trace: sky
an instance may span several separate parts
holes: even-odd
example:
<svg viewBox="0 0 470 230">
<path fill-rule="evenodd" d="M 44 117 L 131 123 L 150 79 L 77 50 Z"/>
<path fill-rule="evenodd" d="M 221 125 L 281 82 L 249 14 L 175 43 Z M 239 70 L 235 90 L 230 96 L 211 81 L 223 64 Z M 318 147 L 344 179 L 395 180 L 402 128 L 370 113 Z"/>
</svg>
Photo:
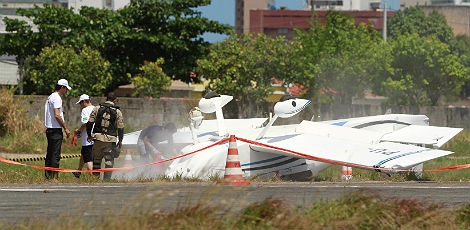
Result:
<svg viewBox="0 0 470 230">
<path fill-rule="evenodd" d="M 219 21 L 219 22 L 233 26 L 235 22 L 235 0 L 212 0 L 210 5 L 202 7 L 199 9 L 202 13 L 203 16 L 211 20 Z M 297 10 L 302 8 L 303 0 L 275 0 L 275 6 L 278 10 L 282 6 L 284 6 L 291 10 Z M 221 41 L 227 37 L 226 35 L 212 34 L 207 33 L 202 37 L 207 41 L 212 42 L 216 42 Z M 397 10 L 398 6 L 398 0 L 387 0 L 387 5 Z"/>
</svg>

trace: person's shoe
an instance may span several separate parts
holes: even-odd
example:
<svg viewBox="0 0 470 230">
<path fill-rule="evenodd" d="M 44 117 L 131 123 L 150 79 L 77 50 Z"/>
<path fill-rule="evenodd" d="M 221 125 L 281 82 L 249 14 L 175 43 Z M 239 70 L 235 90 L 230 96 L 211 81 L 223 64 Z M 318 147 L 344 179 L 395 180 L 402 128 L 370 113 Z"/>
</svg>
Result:
<svg viewBox="0 0 470 230">
<path fill-rule="evenodd" d="M 80 178 L 81 172 L 72 172 L 72 173 L 76 178 Z"/>
</svg>

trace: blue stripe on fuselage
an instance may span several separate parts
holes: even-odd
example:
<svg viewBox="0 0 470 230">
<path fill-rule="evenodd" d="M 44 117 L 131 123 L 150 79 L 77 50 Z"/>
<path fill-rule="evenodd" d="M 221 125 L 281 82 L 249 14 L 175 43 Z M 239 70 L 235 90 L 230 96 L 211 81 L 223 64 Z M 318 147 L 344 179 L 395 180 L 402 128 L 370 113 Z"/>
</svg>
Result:
<svg viewBox="0 0 470 230">
<path fill-rule="evenodd" d="M 240 165 L 243 166 L 252 166 L 256 165 L 270 162 L 285 158 L 287 156 L 278 156 L 276 157 L 267 159 L 255 162 L 251 162 L 244 164 Z"/>
</svg>

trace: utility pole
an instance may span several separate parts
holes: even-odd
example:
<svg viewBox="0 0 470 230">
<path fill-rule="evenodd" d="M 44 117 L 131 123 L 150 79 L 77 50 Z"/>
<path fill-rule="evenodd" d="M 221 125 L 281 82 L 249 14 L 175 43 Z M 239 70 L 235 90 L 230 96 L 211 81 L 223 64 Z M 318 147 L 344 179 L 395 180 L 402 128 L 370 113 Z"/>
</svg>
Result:
<svg viewBox="0 0 470 230">
<path fill-rule="evenodd" d="M 314 4 L 314 0 L 310 0 L 311 12 L 311 18 L 312 26 L 314 26 L 314 19 L 315 15 Z"/>
<path fill-rule="evenodd" d="M 383 40 L 386 41 L 387 39 L 387 3 L 385 0 L 384 2 L 383 19 Z"/>
</svg>

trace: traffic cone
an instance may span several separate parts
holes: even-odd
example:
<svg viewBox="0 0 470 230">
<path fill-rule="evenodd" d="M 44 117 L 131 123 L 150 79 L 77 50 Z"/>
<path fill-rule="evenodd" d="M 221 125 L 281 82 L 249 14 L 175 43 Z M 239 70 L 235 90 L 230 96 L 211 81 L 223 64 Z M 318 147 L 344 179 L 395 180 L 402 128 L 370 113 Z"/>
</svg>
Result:
<svg viewBox="0 0 470 230">
<path fill-rule="evenodd" d="M 352 177 L 352 167 L 344 166 L 342 166 L 342 179 L 345 180 L 350 180 Z"/>
<path fill-rule="evenodd" d="M 128 149 L 127 149 L 125 158 L 124 167 L 127 167 L 132 166 L 132 155 L 130 150 Z"/>
<path fill-rule="evenodd" d="M 236 143 L 235 135 L 231 135 L 229 141 L 229 145 L 227 157 L 225 171 L 223 184 L 240 185 L 246 185 L 250 184 L 250 180 L 244 180 L 243 177 L 240 163 L 239 159 L 238 150 Z"/>
</svg>

